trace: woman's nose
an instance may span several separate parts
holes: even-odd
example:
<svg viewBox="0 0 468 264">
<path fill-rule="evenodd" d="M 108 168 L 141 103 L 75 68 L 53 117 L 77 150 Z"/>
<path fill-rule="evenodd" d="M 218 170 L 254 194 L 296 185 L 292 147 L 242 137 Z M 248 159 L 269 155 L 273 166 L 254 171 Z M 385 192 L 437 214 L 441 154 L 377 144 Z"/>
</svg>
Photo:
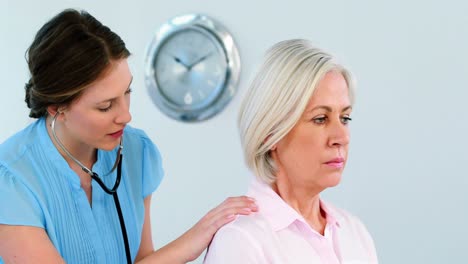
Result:
<svg viewBox="0 0 468 264">
<path fill-rule="evenodd" d="M 132 118 L 132 117 L 129 110 L 129 103 L 127 100 L 124 104 L 123 102 L 121 109 L 119 109 L 115 122 L 121 124 L 126 124 L 130 122 Z"/>
<path fill-rule="evenodd" d="M 349 144 L 350 138 L 349 129 L 346 125 L 341 122 L 336 122 L 336 124 L 332 125 L 330 132 L 329 141 L 329 146 L 345 146 Z"/>
</svg>

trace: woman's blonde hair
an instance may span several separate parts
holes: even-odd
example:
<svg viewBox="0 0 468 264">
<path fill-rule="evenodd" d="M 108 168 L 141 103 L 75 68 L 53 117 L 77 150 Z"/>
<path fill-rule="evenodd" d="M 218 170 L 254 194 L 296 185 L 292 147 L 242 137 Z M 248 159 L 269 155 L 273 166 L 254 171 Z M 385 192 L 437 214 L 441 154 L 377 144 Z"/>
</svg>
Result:
<svg viewBox="0 0 468 264">
<path fill-rule="evenodd" d="M 270 154 L 270 149 L 288 133 L 295 125 L 303 113 L 317 85 L 326 73 L 332 71 L 340 72 L 344 77 L 348 85 L 350 100 L 354 102 L 354 82 L 349 71 L 335 61 L 333 56 L 314 46 L 310 41 L 301 39 L 294 39 L 280 42 L 271 47 L 267 52 L 264 61 L 253 80 L 245 96 L 241 106 L 238 121 L 239 132 L 245 160 L 247 165 L 259 179 L 266 183 L 271 183 L 275 181 L 276 166 Z"/>
</svg>

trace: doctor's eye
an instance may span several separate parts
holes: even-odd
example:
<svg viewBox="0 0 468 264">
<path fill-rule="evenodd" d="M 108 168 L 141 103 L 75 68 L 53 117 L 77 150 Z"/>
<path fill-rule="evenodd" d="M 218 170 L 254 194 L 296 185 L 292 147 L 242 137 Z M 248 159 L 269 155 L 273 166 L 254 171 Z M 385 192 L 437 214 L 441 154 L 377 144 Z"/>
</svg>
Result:
<svg viewBox="0 0 468 264">
<path fill-rule="evenodd" d="M 107 107 L 102 108 L 98 108 L 98 110 L 102 112 L 106 112 L 110 110 L 112 108 L 112 104 L 108 104 L 110 105 Z"/>
</svg>

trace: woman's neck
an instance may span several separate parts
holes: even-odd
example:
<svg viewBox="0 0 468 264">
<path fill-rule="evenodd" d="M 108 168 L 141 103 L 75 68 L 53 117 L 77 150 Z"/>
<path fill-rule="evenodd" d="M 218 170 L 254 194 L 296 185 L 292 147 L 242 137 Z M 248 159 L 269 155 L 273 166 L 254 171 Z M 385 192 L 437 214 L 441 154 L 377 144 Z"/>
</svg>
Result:
<svg viewBox="0 0 468 264">
<path fill-rule="evenodd" d="M 91 170 L 93 165 L 97 158 L 97 154 L 95 149 L 91 149 L 77 142 L 72 140 L 66 136 L 66 133 L 61 125 L 56 122 L 55 127 L 55 132 L 57 137 L 60 141 L 64 147 L 72 156 L 89 169 Z M 73 160 L 62 148 L 58 143 L 53 135 L 53 133 L 51 125 L 52 121 L 52 117 L 48 116 L 46 120 L 46 125 L 48 134 L 56 148 L 68 164 L 71 169 L 76 173 L 80 180 L 80 184 L 82 188 L 85 192 L 91 207 L 92 205 L 92 187 L 91 183 L 92 179 L 82 168 L 82 167 Z"/>
<path fill-rule="evenodd" d="M 90 169 L 96 161 L 97 157 L 96 149 L 91 148 L 85 145 L 80 142 L 75 141 L 70 138 L 64 130 L 63 125 L 56 121 L 55 126 L 55 132 L 57 137 L 65 148 L 73 157 L 79 161 L 85 166 Z M 55 139 L 53 135 L 51 124 L 53 118 L 49 116 L 46 120 L 46 124 L 48 133 L 54 145 L 61 155 L 67 162 L 72 169 L 77 165 L 75 161 L 66 153 Z"/>
<path fill-rule="evenodd" d="M 321 190 L 316 190 L 297 183 L 292 182 L 284 175 L 278 175 L 276 182 L 272 184 L 273 190 L 288 204 L 300 214 L 301 214 L 308 223 L 310 227 L 317 231 L 319 233 L 323 235 L 326 224 L 326 213 L 321 209 L 320 202 L 320 197 L 319 195 Z"/>
</svg>

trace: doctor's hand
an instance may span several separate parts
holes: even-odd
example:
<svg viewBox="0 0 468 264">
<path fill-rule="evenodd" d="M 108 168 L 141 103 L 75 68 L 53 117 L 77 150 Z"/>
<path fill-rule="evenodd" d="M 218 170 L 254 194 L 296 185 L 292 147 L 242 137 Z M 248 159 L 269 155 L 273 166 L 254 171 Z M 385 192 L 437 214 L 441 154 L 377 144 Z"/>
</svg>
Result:
<svg viewBox="0 0 468 264">
<path fill-rule="evenodd" d="M 253 212 L 257 212 L 258 208 L 254 199 L 246 196 L 242 196 L 238 197 L 232 197 L 228 198 L 219 205 L 210 211 L 198 222 L 190 229 L 175 241 L 174 242 L 179 243 L 184 250 L 180 252 L 186 252 L 187 259 L 186 262 L 192 261 L 199 257 L 201 254 L 208 246 L 218 229 L 235 219 L 237 215 L 248 215 Z"/>
</svg>

